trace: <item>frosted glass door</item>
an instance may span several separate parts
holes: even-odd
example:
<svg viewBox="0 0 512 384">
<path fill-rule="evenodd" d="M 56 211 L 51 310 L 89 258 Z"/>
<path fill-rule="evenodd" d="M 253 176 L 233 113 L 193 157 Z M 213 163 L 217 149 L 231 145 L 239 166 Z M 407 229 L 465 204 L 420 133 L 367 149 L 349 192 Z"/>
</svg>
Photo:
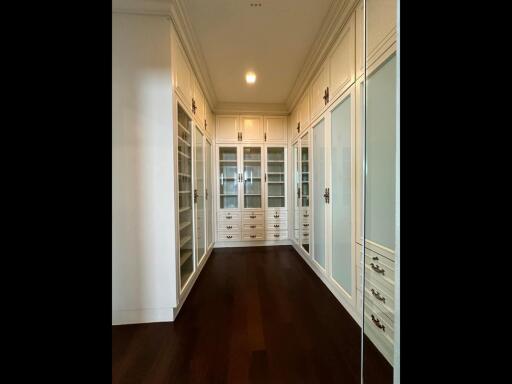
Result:
<svg viewBox="0 0 512 384">
<path fill-rule="evenodd" d="M 309 218 L 310 192 L 310 137 L 309 132 L 302 136 L 300 143 L 301 146 L 300 151 L 300 173 L 301 171 L 300 180 L 300 204 L 301 208 L 300 215 L 300 232 L 302 248 L 308 253 L 310 252 L 310 222 Z"/>
<path fill-rule="evenodd" d="M 267 176 L 267 208 L 283 208 L 286 206 L 285 201 L 286 201 L 285 194 L 286 189 L 285 186 L 285 147 L 267 147 L 266 152 Z"/>
<path fill-rule="evenodd" d="M 194 270 L 195 266 L 193 255 L 193 247 L 192 206 L 193 202 L 192 179 L 192 149 L 191 151 L 192 136 L 191 132 L 193 127 L 191 120 L 182 107 L 178 103 L 178 132 L 177 147 L 178 169 L 178 195 L 179 205 L 178 209 L 179 219 L 179 243 L 180 253 L 179 257 L 180 263 L 180 267 L 181 287 L 183 288 Z"/>
<path fill-rule="evenodd" d="M 243 147 L 242 153 L 243 171 L 243 208 L 250 208 L 254 209 L 258 208 L 262 208 L 262 147 Z"/>
<path fill-rule="evenodd" d="M 238 162 L 238 150 L 237 146 L 229 146 L 224 147 L 222 145 L 219 149 L 219 209 L 234 209 L 238 208 L 238 187 L 239 183 Z"/>
<path fill-rule="evenodd" d="M 352 241 L 352 134 L 353 136 L 351 113 L 352 96 L 350 95 L 337 105 L 331 113 L 331 138 L 330 142 L 331 162 L 331 184 L 330 197 L 332 230 L 331 234 L 332 276 L 345 291 L 352 295 L 352 252 L 353 248 Z"/>
<path fill-rule="evenodd" d="M 294 183 L 293 181 L 294 189 L 294 193 L 293 197 L 294 205 L 294 230 L 293 237 L 298 243 L 300 238 L 300 234 L 301 202 L 300 194 L 301 180 L 300 155 L 298 143 L 297 141 L 293 146 L 293 165 L 294 173 L 293 171 Z"/>
<path fill-rule="evenodd" d="M 195 187 L 194 191 L 195 211 L 195 230 L 198 261 L 201 260 L 205 253 L 206 240 L 205 215 L 205 195 L 204 191 L 205 187 L 204 178 L 204 160 L 203 145 L 204 137 L 197 126 L 195 129 L 195 146 L 194 150 L 195 154 L 194 168 L 195 172 Z"/>
<path fill-rule="evenodd" d="M 313 183 L 314 187 L 313 194 L 313 217 L 314 221 L 313 252 L 313 256 L 320 266 L 325 267 L 325 208 L 326 202 L 324 195 L 326 186 L 325 179 L 325 121 L 322 119 L 317 125 L 313 127 Z"/>
<path fill-rule="evenodd" d="M 213 239 L 213 204 L 211 189 L 212 191 L 212 178 L 211 174 L 212 166 L 212 145 L 208 139 L 206 139 L 205 156 L 205 192 L 206 214 L 206 240 L 207 248 L 209 248 L 212 243 Z"/>
</svg>

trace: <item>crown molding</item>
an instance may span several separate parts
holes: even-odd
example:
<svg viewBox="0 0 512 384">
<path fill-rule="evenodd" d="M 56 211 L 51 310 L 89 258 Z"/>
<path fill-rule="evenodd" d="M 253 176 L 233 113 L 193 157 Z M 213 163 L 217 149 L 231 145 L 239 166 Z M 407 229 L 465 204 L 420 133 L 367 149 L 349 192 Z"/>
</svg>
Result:
<svg viewBox="0 0 512 384">
<path fill-rule="evenodd" d="M 170 16 L 172 20 L 183 47 L 198 81 L 203 91 L 205 98 L 212 109 L 216 108 L 217 99 L 205 59 L 195 32 L 188 16 L 185 6 L 183 6 L 183 0 L 171 0 Z"/>
<path fill-rule="evenodd" d="M 155 0 L 147 0 L 143 1 L 139 0 L 112 0 L 112 12 L 115 13 L 133 14 L 150 15 L 169 16 L 171 8 L 171 0 L 166 3 L 161 1 Z"/>
<path fill-rule="evenodd" d="M 305 90 L 323 63 L 332 46 L 336 41 L 343 27 L 348 20 L 352 12 L 355 8 L 359 0 L 333 0 L 325 17 L 320 30 L 309 52 L 306 57 L 304 64 L 286 100 L 286 105 L 289 112 L 291 112 L 299 100 Z"/>
<path fill-rule="evenodd" d="M 216 115 L 217 114 L 259 114 L 286 115 L 288 114 L 288 110 L 285 104 L 273 103 L 250 103 L 228 102 L 218 102 L 214 111 Z"/>
</svg>

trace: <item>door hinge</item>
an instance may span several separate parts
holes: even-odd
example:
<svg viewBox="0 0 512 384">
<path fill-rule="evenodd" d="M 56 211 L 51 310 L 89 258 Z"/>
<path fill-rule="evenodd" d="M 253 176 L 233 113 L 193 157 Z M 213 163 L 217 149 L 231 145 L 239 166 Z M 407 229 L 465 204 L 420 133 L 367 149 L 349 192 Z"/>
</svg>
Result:
<svg viewBox="0 0 512 384">
<path fill-rule="evenodd" d="M 324 196 L 326 204 L 327 203 L 329 203 L 330 197 L 330 193 L 329 188 L 325 188 L 325 191 L 323 196 Z"/>
</svg>

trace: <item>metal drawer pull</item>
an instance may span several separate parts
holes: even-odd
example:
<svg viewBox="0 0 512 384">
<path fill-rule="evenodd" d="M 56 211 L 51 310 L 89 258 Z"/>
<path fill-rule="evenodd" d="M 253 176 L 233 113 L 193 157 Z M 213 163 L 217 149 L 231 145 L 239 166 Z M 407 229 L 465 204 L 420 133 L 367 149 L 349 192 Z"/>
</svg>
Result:
<svg viewBox="0 0 512 384">
<path fill-rule="evenodd" d="M 304 237 L 308 237 L 310 235 L 306 233 L 303 234 Z"/>
<path fill-rule="evenodd" d="M 279 218 L 280 217 L 277 213 L 276 215 L 275 213 L 274 218 Z"/>
<path fill-rule="evenodd" d="M 302 225 L 305 227 L 308 227 L 309 225 L 310 224 L 306 223 Z"/>
<path fill-rule="evenodd" d="M 230 225 L 225 227 L 228 229 L 232 229 L 232 226 Z"/>
<path fill-rule="evenodd" d="M 229 239 L 233 238 L 232 237 L 232 235 L 227 235 L 226 237 Z"/>
<path fill-rule="evenodd" d="M 385 298 L 381 296 L 379 292 L 375 291 L 372 287 L 371 291 L 373 296 L 377 298 L 378 300 L 384 302 L 385 304 Z"/>
<path fill-rule="evenodd" d="M 250 215 L 250 218 L 256 218 L 256 216 L 254 215 Z"/>
<path fill-rule="evenodd" d="M 377 261 L 380 259 L 376 256 L 375 256 L 371 259 Z"/>
<path fill-rule="evenodd" d="M 278 234 L 274 234 L 274 237 L 280 237 L 280 235 Z"/>
<path fill-rule="evenodd" d="M 383 330 L 384 332 L 385 330 L 385 326 L 380 323 L 380 320 L 375 318 L 373 314 L 371 316 L 372 320 L 374 323 L 378 328 Z"/>
<path fill-rule="evenodd" d="M 256 226 L 255 225 L 251 225 L 250 228 L 256 228 Z"/>
<path fill-rule="evenodd" d="M 385 274 L 385 270 L 380 268 L 379 267 L 379 266 L 374 265 L 376 264 L 371 263 L 371 268 L 375 271 L 380 274 Z"/>
<path fill-rule="evenodd" d="M 233 217 L 231 216 L 226 216 L 226 219 L 231 219 Z"/>
<path fill-rule="evenodd" d="M 256 238 L 256 235 L 250 235 L 251 238 Z"/>
<path fill-rule="evenodd" d="M 278 224 L 274 224 L 275 229 L 276 228 L 279 228 L 281 226 Z"/>
<path fill-rule="evenodd" d="M 304 214 L 303 217 L 309 217 L 309 215 L 308 214 Z"/>
</svg>

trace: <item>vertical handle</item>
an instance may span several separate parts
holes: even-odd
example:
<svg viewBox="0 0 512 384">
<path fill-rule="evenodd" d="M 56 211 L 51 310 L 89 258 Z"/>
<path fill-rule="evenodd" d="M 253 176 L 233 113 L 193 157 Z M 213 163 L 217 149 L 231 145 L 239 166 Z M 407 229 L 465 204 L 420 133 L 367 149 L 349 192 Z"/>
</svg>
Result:
<svg viewBox="0 0 512 384">
<path fill-rule="evenodd" d="M 264 141 L 268 140 L 267 139 L 267 134 L 265 131 L 264 136 Z"/>
<path fill-rule="evenodd" d="M 264 177 L 264 181 L 267 182 L 267 173 L 265 173 Z"/>
</svg>

